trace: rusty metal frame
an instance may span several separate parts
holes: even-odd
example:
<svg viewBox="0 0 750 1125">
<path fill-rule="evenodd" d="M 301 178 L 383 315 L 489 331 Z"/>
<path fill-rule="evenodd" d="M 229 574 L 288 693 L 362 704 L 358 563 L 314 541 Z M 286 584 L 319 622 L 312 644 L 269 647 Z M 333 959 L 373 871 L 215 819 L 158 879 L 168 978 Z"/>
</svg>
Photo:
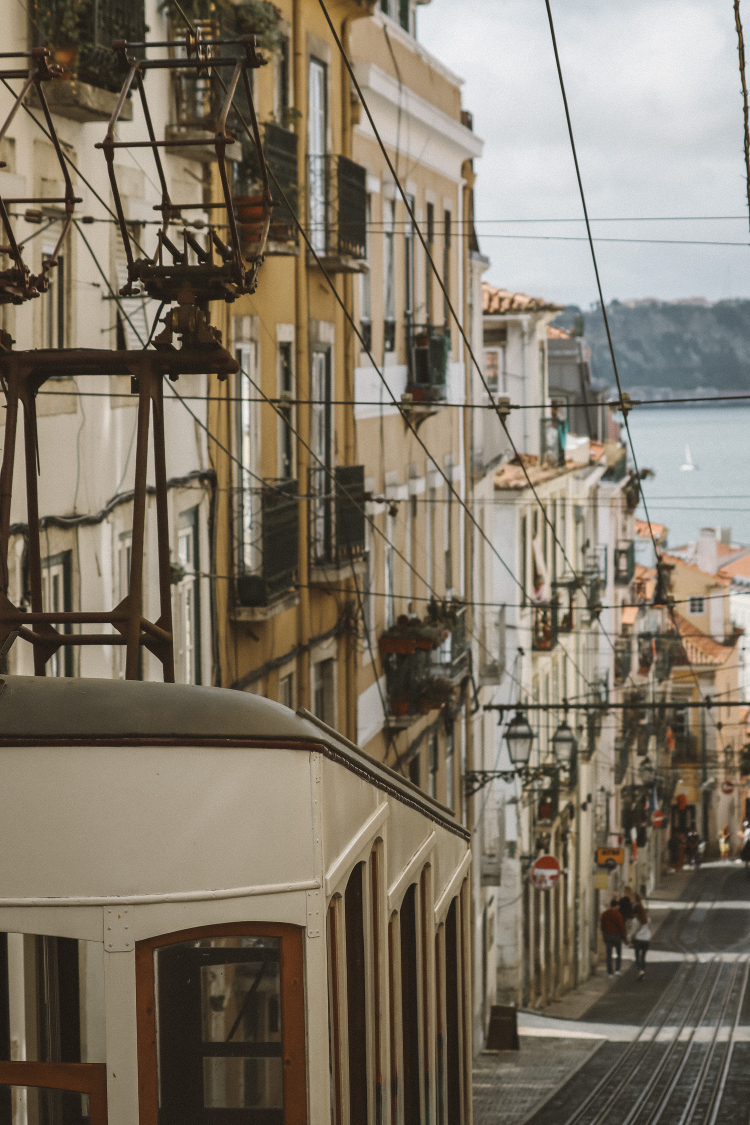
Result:
<svg viewBox="0 0 750 1125">
<path fill-rule="evenodd" d="M 165 682 L 174 682 L 174 667 L 163 389 L 164 377 L 175 378 L 180 374 L 216 374 L 223 379 L 239 370 L 237 361 L 223 348 L 185 348 L 177 350 L 110 351 L 91 349 L 49 350 L 18 352 L 0 350 L 0 382 L 6 398 L 5 441 L 0 477 L 0 657 L 5 655 L 17 636 L 33 645 L 35 675 L 44 676 L 47 661 L 63 646 L 100 645 L 126 645 L 126 679 L 137 679 L 139 649 L 142 644 L 161 661 Z M 36 394 L 49 377 L 72 377 L 84 375 L 130 375 L 138 403 L 131 557 L 128 593 L 111 611 L 44 611 L 42 597 L 42 565 L 37 476 L 40 461 L 36 418 Z M 18 608 L 9 600 L 9 552 L 11 504 L 19 405 L 23 407 L 24 454 L 28 535 L 30 610 Z M 160 615 L 154 623 L 143 616 L 143 577 L 149 433 L 153 425 Z M 65 633 L 54 626 L 112 625 L 114 633 Z"/>
<path fill-rule="evenodd" d="M 21 304 L 48 291 L 50 270 L 57 265 L 59 252 L 72 222 L 75 204 L 81 202 L 81 198 L 75 196 L 66 160 L 61 148 L 43 89 L 45 83 L 62 75 L 62 68 L 48 62 L 50 51 L 46 48 L 37 48 L 28 52 L 0 53 L 0 59 L 30 59 L 29 68 L 0 70 L 0 80 L 24 79 L 24 84 L 0 129 L 0 142 L 4 137 L 18 110 L 33 87 L 44 115 L 47 130 L 58 160 L 65 185 L 65 195 L 59 198 L 31 197 L 0 199 L 0 219 L 7 242 L 0 250 L 11 258 L 13 265 L 0 273 L 0 304 Z M 8 205 L 29 205 L 46 206 L 64 204 L 64 212 L 61 216 L 62 227 L 52 254 L 43 260 L 40 274 L 33 275 L 25 262 L 11 224 Z M 5 162 L 0 161 L 0 167 L 5 167 Z"/>
<path fill-rule="evenodd" d="M 95 146 L 104 151 L 117 216 L 127 260 L 128 282 L 120 291 L 123 296 L 138 296 L 143 290 L 154 299 L 199 307 L 207 321 L 208 301 L 215 299 L 230 301 L 256 289 L 258 270 L 263 260 L 273 207 L 267 170 L 248 73 L 265 62 L 256 52 L 254 35 L 243 36 L 236 39 L 202 38 L 189 31 L 185 38 L 153 43 L 113 42 L 113 48 L 126 75 L 103 142 Z M 170 196 L 160 150 L 207 145 L 205 138 L 182 138 L 157 140 L 142 77 L 150 69 L 204 73 L 210 79 L 224 67 L 233 67 L 225 92 L 222 108 L 214 127 L 214 145 L 222 189 L 223 201 L 199 204 L 178 204 Z M 262 178 L 262 225 L 257 250 L 247 266 L 242 257 L 238 227 L 226 167 L 226 148 L 236 142 L 227 132 L 228 117 L 240 83 L 247 99 Z M 163 199 L 153 210 L 162 212 L 156 250 L 151 257 L 135 257 L 133 250 L 133 238 L 124 213 L 115 169 L 115 150 L 145 148 L 152 151 Z M 203 247 L 185 226 L 182 230 L 183 248 L 176 246 L 169 235 L 170 224 L 181 221 L 183 210 L 226 211 L 226 223 L 207 223 L 208 239 Z M 124 103 L 133 90 L 138 94 L 149 139 L 121 141 L 114 138 Z M 132 53 L 153 47 L 186 50 L 186 57 L 139 58 Z M 228 243 L 217 233 L 227 227 L 230 234 Z M 157 337 L 157 344 L 170 344 L 170 338 Z M 232 54 L 221 54 L 222 47 L 235 48 Z M 172 259 L 171 265 L 165 261 L 165 253 Z"/>
</svg>

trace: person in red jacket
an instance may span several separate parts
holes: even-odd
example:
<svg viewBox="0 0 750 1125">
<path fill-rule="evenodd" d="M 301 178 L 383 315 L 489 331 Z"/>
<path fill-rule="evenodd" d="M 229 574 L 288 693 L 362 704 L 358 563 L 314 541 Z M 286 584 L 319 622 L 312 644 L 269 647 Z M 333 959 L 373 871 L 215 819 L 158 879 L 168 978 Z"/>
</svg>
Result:
<svg viewBox="0 0 750 1125">
<path fill-rule="evenodd" d="M 608 909 L 602 912 L 600 925 L 607 952 L 607 972 L 609 976 L 613 976 L 613 962 L 616 954 L 616 965 L 614 973 L 620 976 L 622 959 L 622 946 L 623 940 L 627 945 L 627 935 L 625 923 L 622 915 L 617 907 L 617 899 L 613 898 Z"/>
</svg>

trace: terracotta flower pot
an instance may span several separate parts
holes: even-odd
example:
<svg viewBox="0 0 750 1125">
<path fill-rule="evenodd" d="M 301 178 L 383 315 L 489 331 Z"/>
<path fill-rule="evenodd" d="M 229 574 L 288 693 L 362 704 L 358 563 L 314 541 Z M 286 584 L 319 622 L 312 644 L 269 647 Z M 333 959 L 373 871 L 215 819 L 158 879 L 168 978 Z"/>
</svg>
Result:
<svg viewBox="0 0 750 1125">
<path fill-rule="evenodd" d="M 397 642 L 394 637 L 381 636 L 378 643 L 380 654 L 392 654 L 397 652 Z"/>
<path fill-rule="evenodd" d="M 391 710 L 394 715 L 405 715 L 409 709 L 409 700 L 402 700 L 392 699 L 390 702 L 390 706 Z"/>
<path fill-rule="evenodd" d="M 411 638 L 401 638 L 396 640 L 396 647 L 395 651 L 399 654 L 404 655 L 413 655 L 415 651 L 416 645 L 415 640 Z"/>
</svg>

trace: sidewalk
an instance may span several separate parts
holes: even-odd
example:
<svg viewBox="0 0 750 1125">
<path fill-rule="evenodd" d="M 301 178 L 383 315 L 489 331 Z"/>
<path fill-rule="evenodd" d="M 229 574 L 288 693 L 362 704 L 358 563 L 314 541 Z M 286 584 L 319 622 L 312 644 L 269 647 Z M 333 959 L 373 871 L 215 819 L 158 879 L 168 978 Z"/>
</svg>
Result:
<svg viewBox="0 0 750 1125">
<path fill-rule="evenodd" d="M 537 1012 L 518 1012 L 520 1051 L 482 1052 L 474 1062 L 474 1123 L 478 1125 L 522 1125 L 609 1040 L 629 1041 L 637 1027 L 626 1024 L 616 1027 L 605 1022 L 583 1023 L 578 1031 L 569 1021 L 581 1021 L 585 1014 L 596 1005 L 600 1021 L 607 1007 L 607 992 L 617 985 L 621 991 L 624 984 L 623 977 L 609 978 L 600 963 L 591 978 Z M 671 903 L 680 900 L 694 872 L 692 868 L 664 877 L 649 897 L 660 903 Z M 652 915 L 654 936 L 668 912 L 668 907 L 654 907 Z M 632 966 L 633 950 L 625 948 L 623 971 Z"/>
</svg>

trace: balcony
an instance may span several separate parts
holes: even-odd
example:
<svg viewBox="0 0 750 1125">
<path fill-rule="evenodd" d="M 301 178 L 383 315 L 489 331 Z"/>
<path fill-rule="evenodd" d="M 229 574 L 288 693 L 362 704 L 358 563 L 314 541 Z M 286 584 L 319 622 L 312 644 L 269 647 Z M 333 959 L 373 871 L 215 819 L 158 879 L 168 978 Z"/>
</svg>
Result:
<svg viewBox="0 0 750 1125">
<path fill-rule="evenodd" d="M 311 583 L 324 584 L 335 583 L 365 572 L 365 512 L 364 465 L 350 466 L 337 466 L 333 471 L 333 480 L 323 468 L 312 468 L 309 475 L 309 540 L 310 562 L 309 579 Z"/>
<path fill-rule="evenodd" d="M 438 607 L 438 612 L 433 615 L 430 611 L 435 603 L 431 603 L 428 612 L 428 620 L 439 630 L 451 629 L 448 635 L 432 653 L 431 668 L 433 675 L 457 681 L 468 671 L 469 651 L 466 628 L 466 605 L 453 606 L 449 603 Z"/>
<path fill-rule="evenodd" d="M 558 602 L 554 600 L 550 602 L 532 606 L 532 651 L 551 651 L 556 646 L 558 638 Z"/>
<path fill-rule="evenodd" d="M 298 212 L 297 134 L 268 121 L 263 127 L 263 149 L 269 171 L 271 192 L 274 203 L 265 256 L 288 256 L 298 254 L 298 231 L 295 218 Z M 244 258 L 253 258 L 261 239 L 263 217 L 259 166 L 254 148 L 243 144 L 243 158 L 235 178 L 235 196 L 236 214 Z"/>
<path fill-rule="evenodd" d="M 49 46 L 53 62 L 63 67 L 64 79 L 46 84 L 45 95 L 52 113 L 81 122 L 108 121 L 115 107 L 123 78 L 110 45 L 115 38 L 141 42 L 145 39 L 145 8 L 143 0 L 98 0 L 97 4 L 80 4 L 72 0 L 34 0 L 29 9 L 30 47 Z M 132 106 L 129 100 L 124 106 L 120 116 L 122 120 L 132 120 Z M 38 105 L 33 89 L 28 98 L 30 106 Z"/>
<path fill-rule="evenodd" d="M 357 273 L 366 271 L 367 239 L 367 193 L 365 168 L 342 156 L 308 156 L 309 236 L 312 247 L 327 273 Z M 315 265 L 315 259 L 311 254 L 311 263 Z"/>
<path fill-rule="evenodd" d="M 615 551 L 615 571 L 614 576 L 615 584 L 621 586 L 628 586 L 633 579 L 635 572 L 635 545 L 634 541 L 619 541 Z"/>
<path fill-rule="evenodd" d="M 260 493 L 259 511 L 260 523 L 259 543 L 251 543 L 252 548 L 260 547 L 260 563 L 254 570 L 240 563 L 235 584 L 236 604 L 233 616 L 236 620 L 261 621 L 269 618 L 297 603 L 298 595 L 296 590 L 297 568 L 297 545 L 299 534 L 299 505 L 296 479 L 275 481 L 265 481 Z M 252 530 L 247 535 L 252 541 Z M 247 559 L 250 550 L 244 552 Z"/>
<path fill-rule="evenodd" d="M 379 637 L 379 652 L 386 679 L 386 691 L 390 710 L 389 726 L 406 727 L 417 717 L 442 708 L 451 701 L 455 693 L 455 684 L 450 674 L 440 673 L 440 664 L 433 663 L 434 653 L 447 641 L 451 644 L 451 635 L 428 619 L 422 622 L 421 618 L 402 616 Z"/>
<path fill-rule="evenodd" d="M 624 635 L 616 638 L 614 644 L 614 677 L 615 685 L 620 686 L 625 682 L 631 673 L 632 667 L 632 639 L 630 635 Z"/>
<path fill-rule="evenodd" d="M 406 329 L 408 373 L 407 392 L 416 406 L 430 407 L 445 402 L 447 390 L 447 377 L 451 343 L 450 330 L 442 326 L 428 325 L 415 325 L 407 320 Z"/>
</svg>

